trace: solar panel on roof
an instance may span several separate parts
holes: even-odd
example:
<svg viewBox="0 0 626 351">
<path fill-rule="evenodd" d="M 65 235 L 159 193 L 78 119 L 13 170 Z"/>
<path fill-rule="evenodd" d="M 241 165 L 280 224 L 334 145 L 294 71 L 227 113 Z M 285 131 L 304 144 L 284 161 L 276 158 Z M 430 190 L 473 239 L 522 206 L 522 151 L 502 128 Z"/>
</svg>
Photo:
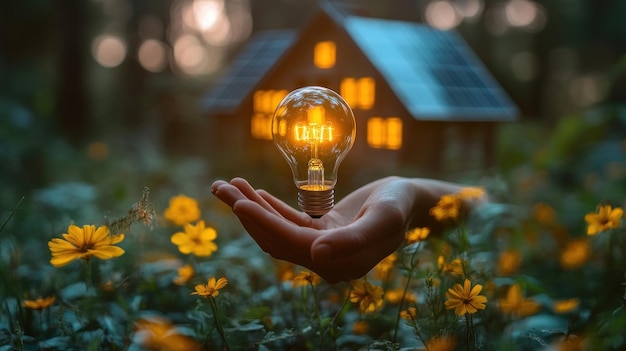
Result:
<svg viewBox="0 0 626 351">
<path fill-rule="evenodd" d="M 214 111 L 221 110 L 231 111 L 239 106 L 273 65 L 279 60 L 282 55 L 291 45 L 295 37 L 295 32 L 291 30 L 283 30 L 281 31 L 269 31 L 263 32 L 254 37 L 241 53 L 237 57 L 226 74 L 219 80 L 217 85 L 204 100 L 203 105 L 206 109 Z"/>
<path fill-rule="evenodd" d="M 385 78 L 390 86 L 416 119 L 433 119 L 444 120 L 455 119 L 474 120 L 499 118 L 504 119 L 513 119 L 517 114 L 516 108 L 501 91 L 468 46 L 455 33 L 443 31 L 412 23 L 369 18 L 351 17 L 345 21 L 345 28 L 366 56 Z M 421 83 L 421 88 L 416 88 L 416 82 Z"/>
</svg>

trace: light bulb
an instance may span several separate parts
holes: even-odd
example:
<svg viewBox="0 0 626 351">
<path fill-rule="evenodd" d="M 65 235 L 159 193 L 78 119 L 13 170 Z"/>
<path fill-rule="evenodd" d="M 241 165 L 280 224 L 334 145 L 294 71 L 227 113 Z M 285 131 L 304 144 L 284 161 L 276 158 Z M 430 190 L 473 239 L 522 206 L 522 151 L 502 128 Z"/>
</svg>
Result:
<svg viewBox="0 0 626 351">
<path fill-rule="evenodd" d="M 334 190 L 337 180 L 338 167 L 349 151 L 354 143 L 356 133 L 354 116 L 349 106 L 339 94 L 327 88 L 316 86 L 308 86 L 291 91 L 278 105 L 272 120 L 272 132 L 274 143 L 287 161 L 292 171 L 295 184 L 298 190 L 298 203 L 303 211 L 313 217 L 320 217 L 329 211 L 334 205 Z"/>
</svg>

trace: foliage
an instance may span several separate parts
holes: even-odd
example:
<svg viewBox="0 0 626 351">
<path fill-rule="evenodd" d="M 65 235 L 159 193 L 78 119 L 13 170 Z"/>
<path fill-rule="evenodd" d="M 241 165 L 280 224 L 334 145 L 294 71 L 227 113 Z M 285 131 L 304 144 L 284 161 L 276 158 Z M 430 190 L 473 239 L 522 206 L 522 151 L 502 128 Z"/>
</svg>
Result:
<svg viewBox="0 0 626 351">
<path fill-rule="evenodd" d="M 209 174 L 201 163 L 153 158 L 151 171 L 140 175 L 150 189 L 128 190 L 139 181 L 122 181 L 115 173 L 130 177 L 134 161 L 88 161 L 98 165 L 73 171 L 85 175 L 34 190 L 26 202 L 16 191 L 3 194 L 2 203 L 6 209 L 0 224 L 0 345 L 0 351 L 17 350 L 307 350 L 500 350 L 509 349 L 616 350 L 626 348 L 623 332 L 626 321 L 626 228 L 622 210 L 626 204 L 626 150 L 622 109 L 594 110 L 581 120 L 565 119 L 547 143 L 516 149 L 517 160 L 507 163 L 500 180 L 481 181 L 493 200 L 462 219 L 457 206 L 483 195 L 479 187 L 443 198 L 430 214 L 444 221 L 455 221 L 456 225 L 441 237 L 431 236 L 427 227 L 407 233 L 407 242 L 361 280 L 330 285 L 302 268 L 270 259 L 244 231 L 229 210 L 206 193 L 201 185 Z M 117 257 L 96 254 L 55 269 L 47 243 L 61 236 L 69 225 L 107 226 L 113 236 L 124 233 L 124 240 L 115 244 L 125 252 Z M 174 216 L 166 216 L 172 204 L 183 197 Z M 73 157 L 57 156 L 64 168 Z M 467 308 L 472 301 L 485 306 Z M 504 143 L 503 150 L 515 148 Z M 531 129 L 527 135 L 541 134 Z M 195 250 L 197 245 L 211 249 Z"/>
</svg>

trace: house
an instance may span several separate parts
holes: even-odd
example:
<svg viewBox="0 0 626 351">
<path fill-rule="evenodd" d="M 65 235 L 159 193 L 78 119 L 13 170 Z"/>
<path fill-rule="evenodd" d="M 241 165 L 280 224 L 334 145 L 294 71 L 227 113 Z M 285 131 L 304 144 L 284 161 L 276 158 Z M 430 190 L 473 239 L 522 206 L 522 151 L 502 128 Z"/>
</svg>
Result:
<svg viewBox="0 0 626 351">
<path fill-rule="evenodd" d="M 228 150 L 220 161 L 262 167 L 284 162 L 272 142 L 271 123 L 274 108 L 287 93 L 302 86 L 315 85 L 327 87 L 341 94 L 353 109 L 357 125 L 357 137 L 352 150 L 340 168 L 340 172 L 354 174 L 393 172 L 406 167 L 419 170 L 419 176 L 441 174 L 445 172 L 487 168 L 494 165 L 494 146 L 497 123 L 517 120 L 518 109 L 458 33 L 443 31 L 415 23 L 343 14 L 329 3 L 322 3 L 320 12 L 299 30 L 271 30 L 256 34 L 235 59 L 227 72 L 204 98 L 203 107 L 210 117 L 213 146 L 217 155 Z"/>
</svg>

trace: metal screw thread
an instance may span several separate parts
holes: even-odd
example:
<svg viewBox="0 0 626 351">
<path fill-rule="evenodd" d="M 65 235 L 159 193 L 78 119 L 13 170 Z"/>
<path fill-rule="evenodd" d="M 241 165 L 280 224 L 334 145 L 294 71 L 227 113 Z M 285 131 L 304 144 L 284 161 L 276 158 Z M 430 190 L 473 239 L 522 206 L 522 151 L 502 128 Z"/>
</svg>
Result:
<svg viewBox="0 0 626 351">
<path fill-rule="evenodd" d="M 334 189 L 331 189 L 319 191 L 311 191 L 302 189 L 298 189 L 298 203 L 302 210 L 314 218 L 318 218 L 322 216 L 332 209 L 334 205 Z"/>
</svg>

